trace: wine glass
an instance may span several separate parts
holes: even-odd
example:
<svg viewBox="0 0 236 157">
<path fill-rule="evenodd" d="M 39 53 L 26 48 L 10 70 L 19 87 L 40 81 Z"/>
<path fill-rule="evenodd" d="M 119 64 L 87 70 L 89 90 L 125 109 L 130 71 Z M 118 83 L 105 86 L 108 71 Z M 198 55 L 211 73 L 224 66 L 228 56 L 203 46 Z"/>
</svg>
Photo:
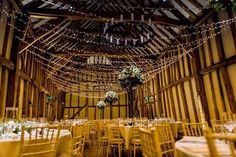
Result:
<svg viewBox="0 0 236 157">
<path fill-rule="evenodd" d="M 225 129 L 226 128 L 229 133 L 232 133 L 235 127 L 235 121 L 226 121 L 224 125 Z"/>
<path fill-rule="evenodd" d="M 3 137 L 4 129 L 4 125 L 0 124 L 0 139 L 4 138 Z"/>
</svg>

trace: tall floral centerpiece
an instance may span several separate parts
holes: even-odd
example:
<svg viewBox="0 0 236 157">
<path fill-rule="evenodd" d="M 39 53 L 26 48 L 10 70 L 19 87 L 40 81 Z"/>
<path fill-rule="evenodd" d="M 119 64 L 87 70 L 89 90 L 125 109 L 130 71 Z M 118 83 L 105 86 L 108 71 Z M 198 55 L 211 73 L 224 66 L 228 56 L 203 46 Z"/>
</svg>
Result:
<svg viewBox="0 0 236 157">
<path fill-rule="evenodd" d="M 104 102 L 109 105 L 110 105 L 110 119 L 112 119 L 112 104 L 116 102 L 118 99 L 118 98 L 117 94 L 113 91 L 108 91 L 105 96 L 105 98 Z"/>
<path fill-rule="evenodd" d="M 104 119 L 104 110 L 106 106 L 105 102 L 103 101 L 99 101 L 97 104 L 97 106 L 100 111 L 100 119 Z"/>
<path fill-rule="evenodd" d="M 119 82 L 122 88 L 126 90 L 128 94 L 129 102 L 129 117 L 132 118 L 135 116 L 135 107 L 133 102 L 134 100 L 134 96 L 133 87 L 135 87 L 139 85 L 143 84 L 144 79 L 140 69 L 134 66 L 130 66 L 122 70 L 122 71 L 119 76 Z"/>
</svg>

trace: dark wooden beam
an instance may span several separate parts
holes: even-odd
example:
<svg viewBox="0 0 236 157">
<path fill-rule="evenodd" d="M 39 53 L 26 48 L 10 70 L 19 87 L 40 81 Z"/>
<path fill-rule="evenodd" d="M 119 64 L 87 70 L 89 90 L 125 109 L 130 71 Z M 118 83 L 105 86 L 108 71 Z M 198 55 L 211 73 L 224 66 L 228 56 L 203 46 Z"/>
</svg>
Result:
<svg viewBox="0 0 236 157">
<path fill-rule="evenodd" d="M 164 87 L 159 89 L 159 92 L 161 92 L 170 88 L 174 86 L 176 86 L 181 83 L 184 83 L 186 81 L 190 81 L 193 76 L 194 75 L 189 75 L 191 76 L 187 76 L 176 81 L 167 85 Z"/>
<path fill-rule="evenodd" d="M 106 56 L 110 58 L 138 58 L 151 59 L 151 57 L 149 58 L 144 56 L 132 55 L 131 54 L 129 55 L 122 50 L 119 50 L 122 52 L 114 52 L 110 51 L 96 50 L 97 51 L 85 50 L 85 51 L 83 50 L 79 51 L 81 50 L 77 50 L 75 51 L 69 51 L 70 54 L 74 54 L 74 55 L 79 57 L 80 56 L 86 57 L 95 56 L 102 56 L 100 55 Z M 59 52 L 55 53 L 55 55 L 64 55 L 68 53 L 66 52 Z"/>
<path fill-rule="evenodd" d="M 230 57 L 228 58 L 227 58 L 224 60 L 218 63 L 216 63 L 212 65 L 201 70 L 200 69 L 200 74 L 203 75 L 207 74 L 214 71 L 215 70 L 220 68 L 224 66 L 229 66 L 227 65 L 235 64 L 236 62 L 236 57 L 235 55 Z"/>
<path fill-rule="evenodd" d="M 131 14 L 127 13 L 120 13 L 114 12 L 111 14 L 107 12 L 98 12 L 96 13 L 97 17 L 86 16 L 79 13 L 77 14 L 70 12 L 66 10 L 51 9 L 41 8 L 29 8 L 28 11 L 30 15 L 30 17 L 35 18 L 39 18 L 52 19 L 61 17 L 65 17 L 69 19 L 70 20 L 83 20 L 98 21 L 107 22 L 107 20 L 111 20 L 111 18 L 114 18 L 115 21 L 120 21 L 120 15 L 123 14 L 124 20 L 124 21 L 129 22 L 131 22 Z M 150 18 L 152 19 L 152 23 L 158 23 L 170 25 L 183 25 L 187 24 L 181 21 L 182 20 L 177 20 L 164 16 L 149 14 L 143 14 L 145 16 L 145 20 L 144 22 L 148 23 L 148 18 Z M 141 14 L 135 13 L 134 16 L 134 21 L 141 21 Z"/>
<path fill-rule="evenodd" d="M 12 70 L 14 70 L 15 69 L 14 64 L 14 63 L 9 60 L 8 61 L 5 57 L 1 56 L 0 57 L 0 65 L 4 66 L 9 69 Z"/>
</svg>

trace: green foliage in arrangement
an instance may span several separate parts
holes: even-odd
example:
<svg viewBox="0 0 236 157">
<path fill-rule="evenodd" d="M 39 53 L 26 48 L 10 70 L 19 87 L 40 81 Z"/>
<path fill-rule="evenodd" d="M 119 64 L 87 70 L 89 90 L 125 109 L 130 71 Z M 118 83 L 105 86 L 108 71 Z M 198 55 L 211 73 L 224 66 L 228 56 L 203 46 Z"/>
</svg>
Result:
<svg viewBox="0 0 236 157">
<path fill-rule="evenodd" d="M 217 11 L 223 10 L 223 11 L 227 10 L 231 10 L 232 9 L 236 10 L 236 0 L 208 0 L 209 4 L 213 6 Z"/>
</svg>

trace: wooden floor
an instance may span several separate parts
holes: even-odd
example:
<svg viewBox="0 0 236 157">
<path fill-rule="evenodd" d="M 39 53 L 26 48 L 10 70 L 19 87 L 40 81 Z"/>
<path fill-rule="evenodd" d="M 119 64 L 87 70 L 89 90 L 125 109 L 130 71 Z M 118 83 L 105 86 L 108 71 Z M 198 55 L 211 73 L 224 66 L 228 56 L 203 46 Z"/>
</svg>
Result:
<svg viewBox="0 0 236 157">
<path fill-rule="evenodd" d="M 97 145 L 92 145 L 88 146 L 88 144 L 85 148 L 84 153 L 84 157 L 106 157 L 106 154 L 103 154 L 101 151 L 98 155 L 97 152 Z M 138 149 L 136 157 L 142 157 L 141 153 Z M 123 157 L 127 157 L 129 156 L 128 153 L 124 153 L 123 151 L 122 156 Z M 118 157 L 118 153 L 114 153 L 116 154 L 115 156 L 110 154 L 109 157 L 113 157 L 117 156 Z M 129 157 L 133 157 L 132 155 Z"/>
<path fill-rule="evenodd" d="M 84 157 L 96 157 L 97 151 L 97 146 L 89 146 L 91 147 L 86 147 L 84 151 Z M 100 156 L 101 156 L 101 155 L 100 154 Z M 105 155 L 104 154 L 104 156 L 105 156 Z"/>
</svg>

